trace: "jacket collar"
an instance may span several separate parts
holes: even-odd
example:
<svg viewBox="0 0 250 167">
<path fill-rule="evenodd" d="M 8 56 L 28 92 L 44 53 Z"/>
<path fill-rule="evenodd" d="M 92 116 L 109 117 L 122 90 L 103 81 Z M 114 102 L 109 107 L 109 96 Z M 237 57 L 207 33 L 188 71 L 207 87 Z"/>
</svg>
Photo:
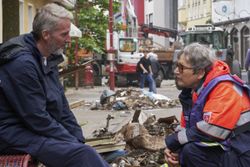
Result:
<svg viewBox="0 0 250 167">
<path fill-rule="evenodd" d="M 44 57 L 41 58 L 40 64 L 41 62 L 42 69 L 45 74 L 47 74 L 60 64 L 60 63 L 64 61 L 63 56 L 61 55 L 52 55 L 46 58 Z"/>
</svg>

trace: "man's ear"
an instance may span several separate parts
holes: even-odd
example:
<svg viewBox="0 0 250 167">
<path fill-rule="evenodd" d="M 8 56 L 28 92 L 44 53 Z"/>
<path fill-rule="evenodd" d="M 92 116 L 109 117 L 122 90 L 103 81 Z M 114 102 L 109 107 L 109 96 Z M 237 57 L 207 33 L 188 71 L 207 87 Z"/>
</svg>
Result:
<svg viewBox="0 0 250 167">
<path fill-rule="evenodd" d="M 202 69 L 197 72 L 197 77 L 198 79 L 202 79 L 205 75 L 205 69 Z"/>
<path fill-rule="evenodd" d="M 50 36 L 50 34 L 48 30 L 43 30 L 42 33 L 42 39 L 47 40 L 49 40 Z"/>
</svg>

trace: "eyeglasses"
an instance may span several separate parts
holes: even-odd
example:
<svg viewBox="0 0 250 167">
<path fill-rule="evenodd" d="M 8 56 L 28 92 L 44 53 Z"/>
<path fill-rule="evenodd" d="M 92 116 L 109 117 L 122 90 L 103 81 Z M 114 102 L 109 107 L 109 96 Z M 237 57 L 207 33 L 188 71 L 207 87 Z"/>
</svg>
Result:
<svg viewBox="0 0 250 167">
<path fill-rule="evenodd" d="M 193 67 L 189 67 L 185 66 L 178 62 L 176 62 L 174 66 L 174 70 L 176 68 L 178 68 L 178 70 L 180 73 L 184 73 L 182 72 L 186 69 L 191 69 L 189 70 L 193 69 Z"/>
</svg>

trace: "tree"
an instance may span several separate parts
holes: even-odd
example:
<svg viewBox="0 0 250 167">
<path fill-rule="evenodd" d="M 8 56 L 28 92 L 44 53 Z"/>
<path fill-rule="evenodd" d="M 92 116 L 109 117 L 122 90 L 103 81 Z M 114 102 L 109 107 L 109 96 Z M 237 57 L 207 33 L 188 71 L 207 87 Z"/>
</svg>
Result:
<svg viewBox="0 0 250 167">
<path fill-rule="evenodd" d="M 81 37 L 78 42 L 79 43 L 79 47 L 85 48 L 86 50 L 101 54 L 105 53 L 105 48 L 106 34 L 108 27 L 108 18 L 109 4 L 109 0 L 92 0 L 92 2 L 88 2 L 91 0 L 78 0 L 76 6 L 75 14 L 76 18 L 76 23 L 80 29 L 83 33 L 82 39 Z M 114 13 L 118 11 L 121 4 L 117 1 L 113 1 L 113 9 Z M 118 24 L 114 26 L 114 29 L 120 29 L 120 25 Z"/>
</svg>

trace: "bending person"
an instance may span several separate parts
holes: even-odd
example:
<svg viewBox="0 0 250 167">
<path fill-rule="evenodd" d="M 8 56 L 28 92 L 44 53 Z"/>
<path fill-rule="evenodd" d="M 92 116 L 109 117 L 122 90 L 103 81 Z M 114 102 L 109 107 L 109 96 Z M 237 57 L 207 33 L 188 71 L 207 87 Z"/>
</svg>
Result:
<svg viewBox="0 0 250 167">
<path fill-rule="evenodd" d="M 140 77 L 140 88 L 143 89 L 144 89 L 145 81 L 148 81 L 149 87 L 149 92 L 157 93 L 156 92 L 156 86 L 155 82 L 153 78 L 153 73 L 151 65 L 151 62 L 149 58 L 149 55 L 145 53 L 142 54 L 145 54 L 141 58 L 138 63 L 139 65 L 139 70 L 138 70 Z"/>
</svg>

